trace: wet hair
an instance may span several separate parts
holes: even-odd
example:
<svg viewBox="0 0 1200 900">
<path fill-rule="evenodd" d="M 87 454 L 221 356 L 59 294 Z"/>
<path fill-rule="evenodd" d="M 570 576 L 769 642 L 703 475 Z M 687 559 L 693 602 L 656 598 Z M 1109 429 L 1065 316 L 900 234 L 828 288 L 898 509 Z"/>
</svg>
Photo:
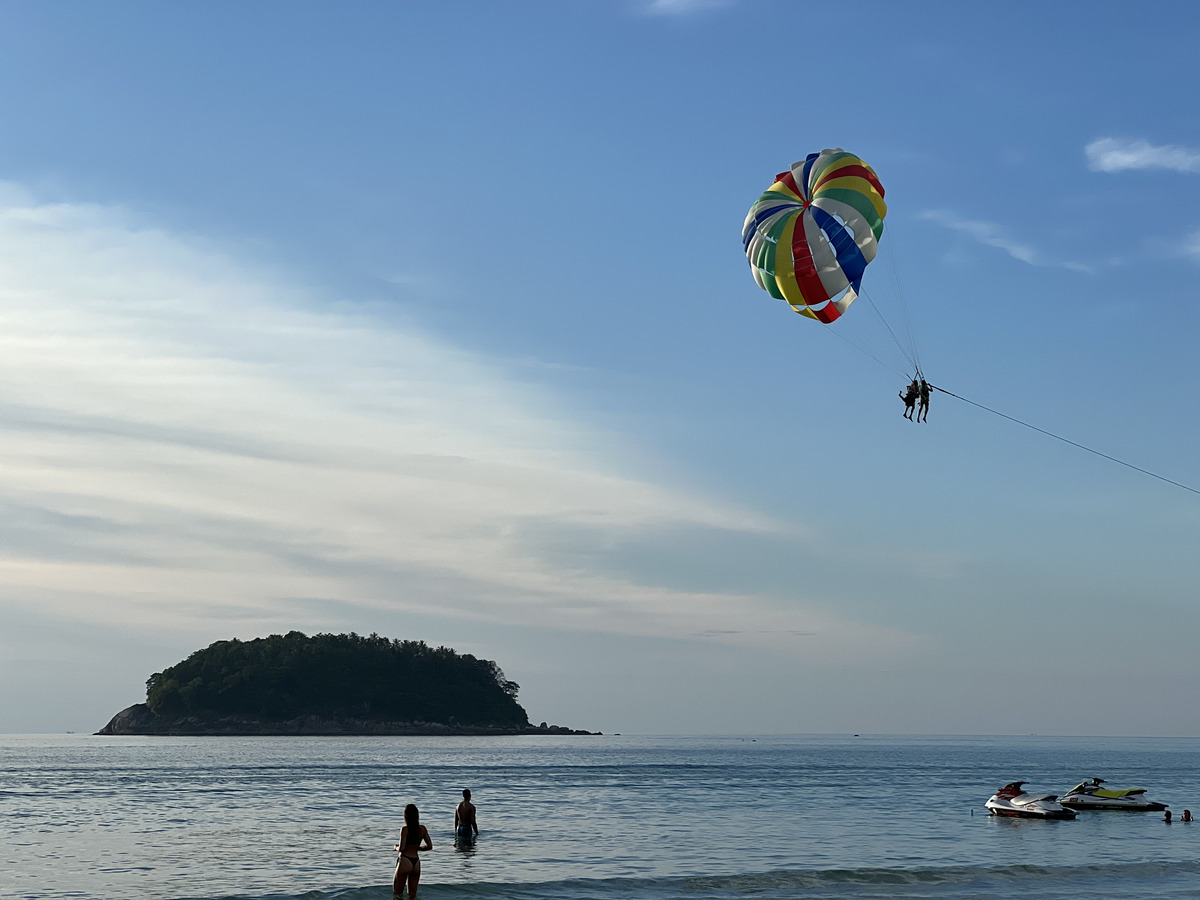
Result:
<svg viewBox="0 0 1200 900">
<path fill-rule="evenodd" d="M 407 804 L 404 810 L 404 818 L 406 826 L 410 829 L 410 835 L 414 833 L 420 833 L 419 812 L 415 804 Z"/>
<path fill-rule="evenodd" d="M 471 792 L 470 789 L 464 789 L 462 792 L 464 799 L 469 800 L 471 796 Z"/>
</svg>

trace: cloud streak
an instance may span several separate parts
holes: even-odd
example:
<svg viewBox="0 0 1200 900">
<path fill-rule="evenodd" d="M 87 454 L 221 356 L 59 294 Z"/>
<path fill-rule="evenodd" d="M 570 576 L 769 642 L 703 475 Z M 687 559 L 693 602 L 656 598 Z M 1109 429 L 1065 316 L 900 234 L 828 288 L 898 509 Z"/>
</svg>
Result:
<svg viewBox="0 0 1200 900">
<path fill-rule="evenodd" d="M 552 547 L 554 532 L 582 529 L 615 546 L 636 545 L 642 536 L 693 528 L 750 537 L 797 529 L 745 509 L 628 475 L 604 459 L 606 437 L 557 412 L 553 396 L 506 378 L 502 366 L 458 349 L 410 324 L 386 322 L 196 241 L 147 227 L 116 210 L 93 206 L 39 204 L 10 186 L 0 205 L 0 399 L 0 502 L 12 539 L 0 557 L 0 602 L 82 622 L 190 628 L 220 622 L 243 633 L 282 627 L 338 627 L 296 619 L 299 611 L 349 604 L 369 610 L 437 612 L 445 618 L 671 637 L 707 632 L 729 642 L 769 643 L 774 635 L 820 632 L 816 656 L 905 645 L 908 637 L 843 619 L 800 597 L 785 608 L 740 594 L 637 578 L 586 555 L 564 556 Z"/>
<path fill-rule="evenodd" d="M 984 245 L 1000 249 L 1016 260 L 1032 265 L 1039 265 L 1037 254 L 1032 247 L 1013 240 L 1006 236 L 1002 227 L 994 223 L 977 220 L 963 219 L 946 210 L 932 210 L 923 214 L 922 218 L 932 221 L 945 227 L 968 235 Z"/>
<path fill-rule="evenodd" d="M 1067 270 L 1091 275 L 1096 269 L 1091 265 L 1069 260 L 1059 260 L 1052 263 L 1045 260 L 1032 246 L 1012 239 L 1001 225 L 988 221 L 964 219 L 947 210 L 931 210 L 922 214 L 921 218 L 931 221 L 950 229 L 967 235 L 983 245 L 1001 250 L 1014 259 L 1031 266 L 1063 268 Z"/>
<path fill-rule="evenodd" d="M 644 9 L 648 15 L 667 16 L 688 16 L 732 5 L 733 0 L 651 0 Z"/>
<path fill-rule="evenodd" d="M 1108 173 L 1144 170 L 1164 170 L 1187 174 L 1200 173 L 1200 151 L 1176 145 L 1154 145 L 1143 139 L 1125 139 L 1108 137 L 1094 140 L 1084 148 L 1089 170 Z"/>
<path fill-rule="evenodd" d="M 1182 246 L 1182 252 L 1185 257 L 1195 261 L 1200 262 L 1200 229 L 1196 229 L 1184 239 Z"/>
</svg>

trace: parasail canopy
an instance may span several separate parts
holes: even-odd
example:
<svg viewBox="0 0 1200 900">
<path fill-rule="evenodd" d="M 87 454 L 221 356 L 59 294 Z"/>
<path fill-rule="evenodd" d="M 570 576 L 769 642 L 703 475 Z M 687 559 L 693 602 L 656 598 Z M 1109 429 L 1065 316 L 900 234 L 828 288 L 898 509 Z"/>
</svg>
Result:
<svg viewBox="0 0 1200 900">
<path fill-rule="evenodd" d="M 837 148 L 814 153 L 777 176 L 774 183 L 758 198 L 746 217 L 742 235 L 746 255 L 757 283 L 773 297 L 787 301 L 796 312 L 827 324 L 838 318 L 858 295 L 865 267 L 875 258 L 886 212 L 884 190 L 872 168 L 855 155 Z"/>
</svg>

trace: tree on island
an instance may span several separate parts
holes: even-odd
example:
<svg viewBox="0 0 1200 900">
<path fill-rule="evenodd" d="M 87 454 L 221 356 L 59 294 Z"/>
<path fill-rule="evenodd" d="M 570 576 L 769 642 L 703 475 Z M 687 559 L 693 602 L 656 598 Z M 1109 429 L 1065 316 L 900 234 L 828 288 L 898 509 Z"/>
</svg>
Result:
<svg viewBox="0 0 1200 900">
<path fill-rule="evenodd" d="M 298 631 L 246 641 L 219 641 L 147 679 L 147 707 L 159 719 L 241 717 L 266 722 L 283 722 L 303 716 L 371 721 L 434 723 L 452 727 L 473 726 L 504 729 L 529 729 L 527 712 L 515 701 L 519 686 L 505 677 L 498 664 L 444 647 L 432 648 L 422 641 L 391 640 L 377 635 L 320 634 L 309 637 Z"/>
</svg>

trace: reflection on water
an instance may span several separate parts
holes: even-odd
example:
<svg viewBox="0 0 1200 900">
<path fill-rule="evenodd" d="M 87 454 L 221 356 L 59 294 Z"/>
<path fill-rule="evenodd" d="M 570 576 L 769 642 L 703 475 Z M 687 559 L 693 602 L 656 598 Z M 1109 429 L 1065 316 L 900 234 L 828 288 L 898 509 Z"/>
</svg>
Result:
<svg viewBox="0 0 1200 900">
<path fill-rule="evenodd" d="M 455 858 L 459 871 L 465 875 L 471 872 L 474 867 L 475 857 L 477 850 L 477 842 L 474 836 L 466 836 L 456 835 L 454 842 Z M 462 880 L 471 880 L 467 877 Z"/>
</svg>

